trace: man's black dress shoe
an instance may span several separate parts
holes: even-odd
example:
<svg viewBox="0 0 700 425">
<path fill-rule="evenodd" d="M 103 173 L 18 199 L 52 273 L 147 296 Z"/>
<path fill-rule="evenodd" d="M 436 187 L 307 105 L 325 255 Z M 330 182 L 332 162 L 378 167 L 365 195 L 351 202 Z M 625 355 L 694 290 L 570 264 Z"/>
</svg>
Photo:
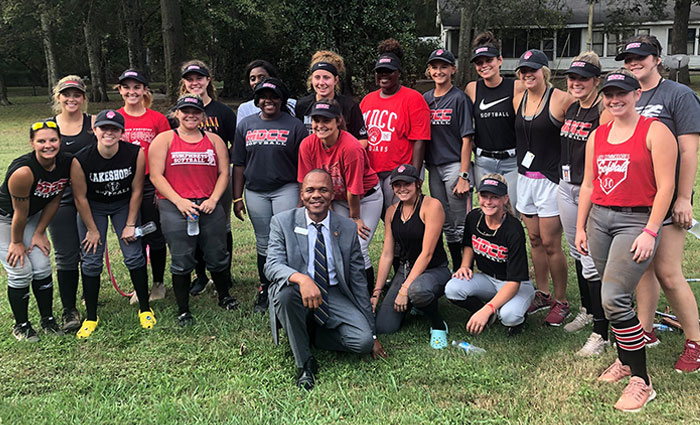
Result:
<svg viewBox="0 0 700 425">
<path fill-rule="evenodd" d="M 315 385 L 315 376 L 318 372 L 318 364 L 315 358 L 312 356 L 305 362 L 303 367 L 299 369 L 299 373 L 296 382 L 297 387 L 304 389 L 308 391 L 313 389 Z"/>
</svg>

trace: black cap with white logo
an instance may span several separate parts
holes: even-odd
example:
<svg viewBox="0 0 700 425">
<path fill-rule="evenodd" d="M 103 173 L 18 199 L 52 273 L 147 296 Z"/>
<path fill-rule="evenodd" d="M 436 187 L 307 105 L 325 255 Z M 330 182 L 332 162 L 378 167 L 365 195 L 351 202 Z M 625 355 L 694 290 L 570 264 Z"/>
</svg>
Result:
<svg viewBox="0 0 700 425">
<path fill-rule="evenodd" d="M 391 53 L 385 53 L 380 56 L 375 65 L 374 71 L 381 69 L 387 69 L 391 71 L 400 70 L 401 68 L 401 62 L 399 58 L 395 55 Z"/>
<path fill-rule="evenodd" d="M 138 71 L 133 69 L 126 69 L 120 76 L 118 80 L 119 83 L 122 83 L 124 80 L 131 79 L 135 80 L 145 85 L 148 85 L 148 81 L 144 75 Z"/>
<path fill-rule="evenodd" d="M 602 70 L 597 66 L 588 62 L 582 61 L 573 61 L 568 70 L 563 73 L 566 74 L 576 74 L 581 76 L 585 78 L 588 78 L 600 76 Z"/>
<path fill-rule="evenodd" d="M 658 56 L 659 52 L 655 46 L 649 43 L 643 42 L 631 42 L 626 44 L 624 48 L 620 53 L 616 55 L 615 60 L 620 61 L 624 60 L 628 54 L 633 54 L 645 57 L 650 55 L 654 55 Z"/>
<path fill-rule="evenodd" d="M 206 68 L 196 64 L 192 64 L 188 66 L 182 71 L 181 77 L 184 78 L 187 74 L 191 73 L 195 73 L 205 77 L 210 77 L 210 73 L 209 72 Z"/>
<path fill-rule="evenodd" d="M 636 90 L 641 88 L 639 81 L 635 78 L 631 77 L 628 75 L 621 73 L 614 73 L 614 72 L 607 75 L 604 83 L 600 91 L 605 91 L 606 88 L 611 87 L 617 87 L 629 92 L 630 91 Z"/>
<path fill-rule="evenodd" d="M 496 57 L 500 56 L 499 50 L 494 47 L 488 46 L 479 46 L 474 49 L 472 57 L 470 62 L 474 62 L 477 58 L 482 56 L 487 57 Z"/>
<path fill-rule="evenodd" d="M 499 180 L 492 178 L 483 178 L 480 183 L 477 190 L 479 193 L 483 192 L 487 192 L 492 193 L 498 196 L 505 196 L 508 192 L 507 185 Z"/>
</svg>

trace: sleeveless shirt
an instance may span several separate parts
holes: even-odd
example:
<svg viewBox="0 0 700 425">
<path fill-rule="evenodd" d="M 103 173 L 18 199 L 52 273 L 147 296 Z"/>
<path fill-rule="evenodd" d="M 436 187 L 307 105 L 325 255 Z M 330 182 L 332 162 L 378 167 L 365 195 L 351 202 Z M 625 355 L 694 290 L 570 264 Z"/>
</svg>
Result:
<svg viewBox="0 0 700 425">
<path fill-rule="evenodd" d="M 514 128 L 515 112 L 513 106 L 514 80 L 503 78 L 502 82 L 496 87 L 490 88 L 481 80 L 476 81 L 475 100 L 473 110 L 475 133 L 474 146 L 489 151 L 503 151 L 516 147 L 515 126 Z"/>
<path fill-rule="evenodd" d="M 391 222 L 392 233 L 395 239 L 398 243 L 399 251 L 399 256 L 402 262 L 408 262 L 411 268 L 422 251 L 424 233 L 425 235 L 425 225 L 420 216 L 420 211 L 424 196 L 420 194 L 420 198 L 411 217 L 404 223 L 401 217 L 403 202 L 399 202 Z M 425 270 L 437 267 L 447 262 L 447 257 L 443 246 L 442 233 L 442 229 L 431 259 Z"/>
</svg>

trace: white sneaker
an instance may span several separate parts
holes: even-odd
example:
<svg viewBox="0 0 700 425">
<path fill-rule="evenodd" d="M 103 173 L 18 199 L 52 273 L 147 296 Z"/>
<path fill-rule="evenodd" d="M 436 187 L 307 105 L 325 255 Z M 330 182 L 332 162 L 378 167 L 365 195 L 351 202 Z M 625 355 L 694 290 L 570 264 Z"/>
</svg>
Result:
<svg viewBox="0 0 700 425">
<path fill-rule="evenodd" d="M 600 334 L 594 333 L 593 331 L 584 345 L 576 354 L 577 356 L 584 357 L 590 357 L 600 355 L 605 352 L 606 348 L 610 345 L 610 341 L 605 341 Z"/>
<path fill-rule="evenodd" d="M 564 330 L 569 333 L 578 332 L 593 321 L 593 316 L 587 313 L 585 307 L 581 307 L 579 313 L 575 316 L 573 320 L 564 326 Z"/>
</svg>

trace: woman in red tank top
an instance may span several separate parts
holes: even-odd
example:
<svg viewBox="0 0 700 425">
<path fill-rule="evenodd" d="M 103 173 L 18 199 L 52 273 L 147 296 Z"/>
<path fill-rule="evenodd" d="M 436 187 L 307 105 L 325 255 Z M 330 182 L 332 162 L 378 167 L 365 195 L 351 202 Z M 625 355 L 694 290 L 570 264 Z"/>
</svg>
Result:
<svg viewBox="0 0 700 425">
<path fill-rule="evenodd" d="M 602 89 L 605 107 L 614 120 L 597 128 L 587 141 L 584 177 L 580 192 L 575 245 L 581 254 L 590 254 L 602 279 L 602 304 L 617 341 L 618 358 L 597 380 L 605 382 L 616 382 L 630 375 L 629 383 L 615 406 L 619 411 L 637 411 L 656 396 L 646 370 L 645 342 L 642 328 L 633 308 L 633 294 L 640 279 L 652 259 L 665 215 L 669 208 L 673 194 L 677 147 L 674 137 L 668 128 L 657 120 L 640 116 L 634 107 L 641 95 L 640 85 L 635 75 L 623 68 L 608 75 Z"/>
<path fill-rule="evenodd" d="M 180 97 L 175 108 L 175 116 L 179 122 L 178 128 L 160 134 L 152 141 L 149 153 L 149 164 L 151 179 L 157 191 L 159 212 L 164 236 L 171 252 L 171 269 L 173 286 L 179 310 L 178 321 L 182 327 L 194 323 L 188 303 L 192 269 L 196 266 L 195 252 L 198 242 L 203 251 L 205 261 L 218 293 L 220 307 L 231 311 L 237 307 L 237 301 L 228 294 L 231 280 L 226 247 L 226 217 L 222 206 L 219 201 L 228 185 L 229 177 L 229 163 L 226 145 L 218 135 L 200 129 L 200 124 L 206 119 L 203 102 L 199 96 L 187 94 Z"/>
</svg>

